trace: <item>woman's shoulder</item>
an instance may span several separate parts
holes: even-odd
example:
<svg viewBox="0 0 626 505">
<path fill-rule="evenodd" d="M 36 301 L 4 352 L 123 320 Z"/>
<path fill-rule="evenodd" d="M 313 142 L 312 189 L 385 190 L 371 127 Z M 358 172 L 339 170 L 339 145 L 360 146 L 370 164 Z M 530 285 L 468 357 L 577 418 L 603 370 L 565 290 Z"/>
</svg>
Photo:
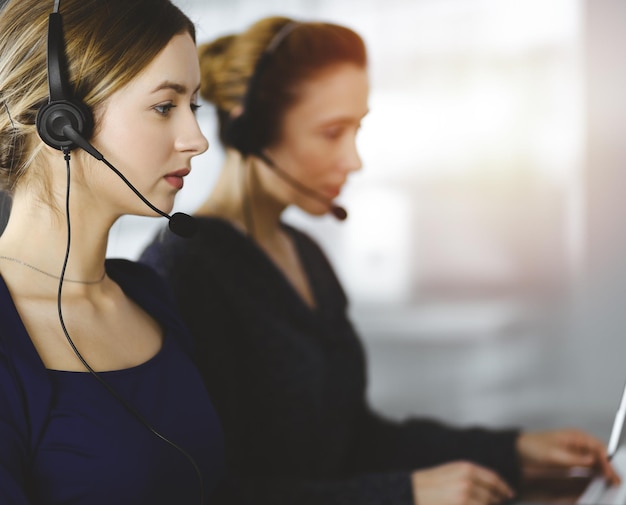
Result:
<svg viewBox="0 0 626 505">
<path fill-rule="evenodd" d="M 138 262 L 123 258 L 110 258 L 106 260 L 106 273 L 115 280 L 119 280 L 123 281 L 145 279 L 143 280 L 151 281 L 155 275 L 155 273 L 153 269 L 146 265 Z"/>
<path fill-rule="evenodd" d="M 161 254 L 192 254 L 197 251 L 213 253 L 218 253 L 246 242 L 248 240 L 245 234 L 228 221 L 217 217 L 195 217 L 197 229 L 193 236 L 186 238 L 180 237 L 172 233 L 164 226 L 153 238 L 142 254 L 142 258 L 150 250 L 157 251 Z"/>
<path fill-rule="evenodd" d="M 213 217 L 197 217 L 197 231 L 192 237 L 184 238 L 176 236 L 165 229 L 156 234 L 140 255 L 139 261 L 149 265 L 157 270 L 161 274 L 172 271 L 192 271 L 201 266 L 204 271 L 226 268 L 226 264 L 240 265 L 250 254 L 254 254 L 254 245 L 247 235 L 226 220 Z"/>
<path fill-rule="evenodd" d="M 108 276 L 121 287 L 124 292 L 136 301 L 142 304 L 149 303 L 150 305 L 167 304 L 171 303 L 171 298 L 166 284 L 154 268 L 149 265 L 139 262 L 126 259 L 116 258 L 116 259 L 106 259 L 106 271 Z"/>
</svg>

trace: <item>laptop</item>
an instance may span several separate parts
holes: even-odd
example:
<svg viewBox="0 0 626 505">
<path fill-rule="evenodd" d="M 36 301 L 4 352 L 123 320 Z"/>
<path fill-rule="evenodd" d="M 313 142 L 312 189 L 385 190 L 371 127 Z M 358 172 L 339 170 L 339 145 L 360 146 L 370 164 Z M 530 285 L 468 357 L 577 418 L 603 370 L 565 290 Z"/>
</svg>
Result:
<svg viewBox="0 0 626 505">
<path fill-rule="evenodd" d="M 623 426 L 626 415 L 626 384 L 625 384 L 621 399 L 613 424 L 607 448 L 607 453 L 610 460 L 617 473 L 622 477 L 622 484 L 609 486 L 602 476 L 594 477 L 576 502 L 579 505 L 626 505 L 626 446 L 619 446 Z"/>
</svg>

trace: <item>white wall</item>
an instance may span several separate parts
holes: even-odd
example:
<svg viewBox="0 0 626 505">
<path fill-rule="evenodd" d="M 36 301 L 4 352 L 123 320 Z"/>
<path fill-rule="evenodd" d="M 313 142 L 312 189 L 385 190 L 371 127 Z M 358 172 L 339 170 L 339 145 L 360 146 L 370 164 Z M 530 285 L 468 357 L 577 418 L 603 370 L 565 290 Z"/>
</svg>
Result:
<svg viewBox="0 0 626 505">
<path fill-rule="evenodd" d="M 347 222 L 338 225 L 331 218 L 311 219 L 294 210 L 287 217 L 316 235 L 332 259 L 355 305 L 385 313 L 391 307 L 414 307 L 432 300 L 451 302 L 509 298 L 557 297 L 568 284 L 582 253 L 580 187 L 584 127 L 581 4 L 574 0 L 362 0 L 219 1 L 179 0 L 178 4 L 197 22 L 199 42 L 242 29 L 263 15 L 282 14 L 302 19 L 323 19 L 345 24 L 360 32 L 369 47 L 372 87 L 371 112 L 358 139 L 365 170 L 352 178 L 341 199 L 351 213 Z M 198 116 L 212 147 L 197 161 L 176 206 L 181 210 L 193 210 L 208 190 L 219 169 L 221 155 L 211 108 L 205 105 Z M 110 255 L 135 256 L 154 231 L 155 221 L 129 218 L 118 225 L 111 235 Z"/>
</svg>

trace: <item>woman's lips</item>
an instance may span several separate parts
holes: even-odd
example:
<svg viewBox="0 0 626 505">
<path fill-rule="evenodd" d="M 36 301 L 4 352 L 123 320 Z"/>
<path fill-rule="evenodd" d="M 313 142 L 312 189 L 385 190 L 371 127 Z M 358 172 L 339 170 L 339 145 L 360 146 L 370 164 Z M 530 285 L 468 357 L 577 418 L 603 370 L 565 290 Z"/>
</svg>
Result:
<svg viewBox="0 0 626 505">
<path fill-rule="evenodd" d="M 183 178 L 190 173 L 190 169 L 182 169 L 174 172 L 169 173 L 164 176 L 165 179 L 170 185 L 179 190 L 183 188 L 184 182 Z"/>
<path fill-rule="evenodd" d="M 330 200 L 337 198 L 341 192 L 341 187 L 330 187 L 326 189 L 325 193 L 328 197 Z"/>
</svg>

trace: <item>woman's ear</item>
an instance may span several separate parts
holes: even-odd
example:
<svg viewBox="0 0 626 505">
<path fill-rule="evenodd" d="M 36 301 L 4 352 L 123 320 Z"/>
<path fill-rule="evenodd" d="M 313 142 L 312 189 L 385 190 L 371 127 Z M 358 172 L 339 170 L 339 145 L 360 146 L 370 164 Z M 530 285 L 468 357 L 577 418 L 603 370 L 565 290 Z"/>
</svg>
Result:
<svg viewBox="0 0 626 505">
<path fill-rule="evenodd" d="M 235 119 L 240 116 L 242 115 L 244 110 L 243 105 L 237 105 L 230 110 L 229 116 L 231 120 Z"/>
</svg>

